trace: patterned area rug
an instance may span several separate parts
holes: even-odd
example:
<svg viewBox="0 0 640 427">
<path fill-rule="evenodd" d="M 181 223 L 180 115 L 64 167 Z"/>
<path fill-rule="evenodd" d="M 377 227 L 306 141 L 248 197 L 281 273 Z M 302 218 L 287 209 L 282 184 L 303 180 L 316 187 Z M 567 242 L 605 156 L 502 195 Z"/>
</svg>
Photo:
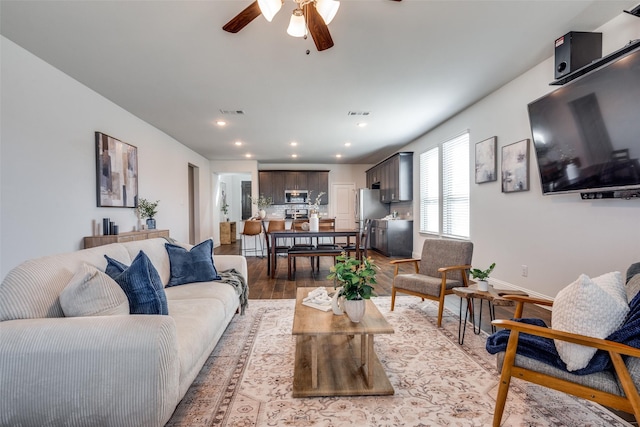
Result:
<svg viewBox="0 0 640 427">
<path fill-rule="evenodd" d="M 468 326 L 463 347 L 457 344 L 458 316 L 445 310 L 442 329 L 436 328 L 437 305 L 411 297 L 398 297 L 394 312 L 389 311 L 390 297 L 380 297 L 373 300 L 395 330 L 395 334 L 375 336 L 375 350 L 395 390 L 394 396 L 370 397 L 292 398 L 292 386 L 294 365 L 295 339 L 291 334 L 294 300 L 251 300 L 246 314 L 235 318 L 166 426 L 230 426 L 239 427 L 294 426 L 298 427 L 387 426 L 491 426 L 499 375 L 493 357 L 484 350 L 486 334 L 476 336 Z M 513 379 L 502 426 L 631 426 L 599 405 Z"/>
</svg>

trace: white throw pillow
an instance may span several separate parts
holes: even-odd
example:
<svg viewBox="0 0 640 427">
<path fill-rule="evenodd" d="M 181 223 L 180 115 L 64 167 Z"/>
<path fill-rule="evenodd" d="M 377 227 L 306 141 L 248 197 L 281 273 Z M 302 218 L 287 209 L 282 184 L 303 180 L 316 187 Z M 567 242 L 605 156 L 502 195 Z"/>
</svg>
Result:
<svg viewBox="0 0 640 427">
<path fill-rule="evenodd" d="M 624 283 L 620 272 L 611 272 L 592 279 L 583 274 L 574 282 L 559 292 L 554 301 L 552 315 L 552 327 L 555 329 L 598 338 L 605 338 L 619 328 L 624 321 L 629 310 Z M 566 364 L 569 371 L 575 371 L 586 367 L 597 349 L 557 340 L 555 340 L 555 346 L 561 358 Z"/>
<path fill-rule="evenodd" d="M 126 295 L 120 286 L 108 275 L 93 266 L 83 264 L 80 270 L 72 278 L 59 297 L 60 303 L 65 317 L 121 315 L 129 315 L 129 303 Z"/>
</svg>

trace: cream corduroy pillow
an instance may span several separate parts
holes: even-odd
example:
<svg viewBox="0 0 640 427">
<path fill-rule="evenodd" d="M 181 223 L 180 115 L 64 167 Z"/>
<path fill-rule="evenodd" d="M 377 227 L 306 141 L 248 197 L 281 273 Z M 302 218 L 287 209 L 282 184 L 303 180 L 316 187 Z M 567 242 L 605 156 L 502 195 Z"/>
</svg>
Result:
<svg viewBox="0 0 640 427">
<path fill-rule="evenodd" d="M 65 316 L 70 317 L 116 315 L 129 315 L 129 304 L 126 295 L 120 286 L 109 276 L 93 266 L 83 264 L 79 271 L 72 278 L 59 297 L 60 303 Z"/>
<path fill-rule="evenodd" d="M 605 338 L 619 328 L 624 321 L 629 310 L 624 284 L 621 272 L 611 272 L 592 279 L 583 274 L 576 280 L 558 293 L 553 303 L 552 320 L 552 327 L 555 329 L 598 338 Z M 566 363 L 568 371 L 575 371 L 586 367 L 597 349 L 554 339 L 556 348 L 562 360 Z"/>
</svg>

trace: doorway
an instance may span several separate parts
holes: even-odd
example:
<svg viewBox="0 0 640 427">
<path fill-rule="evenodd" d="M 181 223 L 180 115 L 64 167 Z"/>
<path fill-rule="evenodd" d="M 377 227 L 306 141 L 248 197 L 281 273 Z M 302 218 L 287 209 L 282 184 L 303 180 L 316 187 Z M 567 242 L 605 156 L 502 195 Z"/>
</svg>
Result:
<svg viewBox="0 0 640 427">
<path fill-rule="evenodd" d="M 330 204 L 333 208 L 336 221 L 336 229 L 351 229 L 355 228 L 355 183 L 334 183 L 331 187 L 331 197 Z"/>
<path fill-rule="evenodd" d="M 195 245 L 200 234 L 200 219 L 199 196 L 199 167 L 188 163 L 188 205 L 189 211 L 188 215 L 189 217 L 189 243 Z"/>
<path fill-rule="evenodd" d="M 246 220 L 251 218 L 252 214 L 251 203 L 250 199 L 252 187 L 252 181 L 241 181 L 241 204 L 242 220 Z"/>
</svg>

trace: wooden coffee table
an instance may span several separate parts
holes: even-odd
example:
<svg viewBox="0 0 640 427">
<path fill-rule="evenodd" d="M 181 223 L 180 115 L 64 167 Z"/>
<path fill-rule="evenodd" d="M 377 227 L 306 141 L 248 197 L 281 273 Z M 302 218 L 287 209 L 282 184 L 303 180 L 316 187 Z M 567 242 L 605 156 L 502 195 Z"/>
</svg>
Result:
<svg viewBox="0 0 640 427">
<path fill-rule="evenodd" d="M 391 395 L 395 393 L 374 350 L 374 335 L 395 333 L 393 329 L 371 300 L 367 300 L 365 316 L 359 323 L 352 323 L 346 315 L 336 316 L 331 310 L 326 312 L 302 305 L 302 301 L 313 288 L 298 288 L 292 334 L 297 336 L 293 390 L 293 397 L 369 395 Z M 336 292 L 331 288 L 327 288 L 328 292 Z"/>
</svg>

